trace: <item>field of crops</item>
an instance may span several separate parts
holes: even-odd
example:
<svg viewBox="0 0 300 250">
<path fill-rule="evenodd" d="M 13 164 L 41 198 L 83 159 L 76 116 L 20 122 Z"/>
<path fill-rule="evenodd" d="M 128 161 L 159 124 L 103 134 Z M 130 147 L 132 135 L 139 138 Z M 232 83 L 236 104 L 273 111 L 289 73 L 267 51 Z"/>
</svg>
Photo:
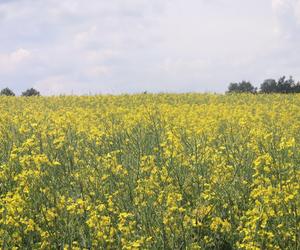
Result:
<svg viewBox="0 0 300 250">
<path fill-rule="evenodd" d="M 300 249 L 300 95 L 238 95 L 162 94 L 158 95 L 145 94 L 139 95 L 67 97 L 0 97 L 0 248 L 5 249 L 225 249 Z"/>
</svg>

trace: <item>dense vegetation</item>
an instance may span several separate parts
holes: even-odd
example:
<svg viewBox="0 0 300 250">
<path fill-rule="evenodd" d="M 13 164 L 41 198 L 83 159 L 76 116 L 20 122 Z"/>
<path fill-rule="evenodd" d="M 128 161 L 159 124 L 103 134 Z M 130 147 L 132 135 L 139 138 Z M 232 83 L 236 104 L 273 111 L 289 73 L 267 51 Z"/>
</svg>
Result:
<svg viewBox="0 0 300 250">
<path fill-rule="evenodd" d="M 194 94 L 172 95 L 142 95 L 71 97 L 38 97 L 20 98 L 0 97 L 0 245 L 2 249 L 247 249 L 299 249 L 300 243 L 300 191 L 300 95 L 202 95 Z"/>
<path fill-rule="evenodd" d="M 273 79 L 267 79 L 260 85 L 260 89 L 258 92 L 257 89 L 251 83 L 247 81 L 243 81 L 238 83 L 231 83 L 229 84 L 227 93 L 262 93 L 266 94 L 275 93 L 282 93 L 286 94 L 293 93 L 300 93 L 300 82 L 295 82 L 295 80 L 291 77 L 287 79 L 284 75 L 283 77 L 279 78 L 278 81 L 277 81 Z"/>
<path fill-rule="evenodd" d="M 1 90 L 0 93 L 1 96 L 15 96 L 15 94 L 12 90 L 8 88 L 5 88 Z"/>
<path fill-rule="evenodd" d="M 26 90 L 25 91 L 21 93 L 23 94 L 21 96 L 27 97 L 32 96 L 40 96 L 40 92 L 33 88 L 31 88 Z M 0 92 L 0 96 L 15 96 L 15 94 L 11 89 L 6 87 L 7 88 L 2 89 Z"/>
</svg>

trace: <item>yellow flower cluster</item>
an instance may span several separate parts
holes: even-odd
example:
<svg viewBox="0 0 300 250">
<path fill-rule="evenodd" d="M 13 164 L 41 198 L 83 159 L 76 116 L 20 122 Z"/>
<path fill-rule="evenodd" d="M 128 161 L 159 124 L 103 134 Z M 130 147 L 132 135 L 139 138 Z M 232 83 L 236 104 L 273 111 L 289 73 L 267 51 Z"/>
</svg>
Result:
<svg viewBox="0 0 300 250">
<path fill-rule="evenodd" d="M 139 95 L 63 97 L 34 97 L 30 98 L 0 97 L 0 248 L 5 249 L 243 249 L 300 249 L 300 95 L 223 95 L 201 94 L 144 94 Z"/>
</svg>

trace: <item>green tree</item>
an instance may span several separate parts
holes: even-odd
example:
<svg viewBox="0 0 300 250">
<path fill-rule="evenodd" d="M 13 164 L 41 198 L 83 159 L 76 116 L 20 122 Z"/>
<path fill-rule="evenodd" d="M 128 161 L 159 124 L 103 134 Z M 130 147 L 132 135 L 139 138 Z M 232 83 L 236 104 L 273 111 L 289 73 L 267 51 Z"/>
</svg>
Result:
<svg viewBox="0 0 300 250">
<path fill-rule="evenodd" d="M 261 84 L 260 88 L 260 92 L 263 93 L 273 93 L 277 92 L 277 84 L 276 80 L 272 79 L 267 79 Z"/>
<path fill-rule="evenodd" d="M 288 79 L 284 76 L 278 79 L 278 81 L 277 81 L 273 79 L 268 79 L 264 80 L 260 87 L 260 92 L 263 93 L 292 93 L 297 92 L 297 91 L 299 87 L 295 82 L 292 76 L 291 75 Z"/>
<path fill-rule="evenodd" d="M 28 89 L 22 93 L 22 96 L 28 97 L 29 96 L 40 96 L 40 92 L 33 88 L 29 88 L 31 89 Z"/>
<path fill-rule="evenodd" d="M 290 76 L 289 80 L 288 78 L 287 80 L 285 76 L 284 76 L 280 78 L 279 79 L 277 83 L 277 92 L 280 93 L 291 93 L 293 92 L 293 88 L 295 84 L 295 83 L 292 76 Z"/>
<path fill-rule="evenodd" d="M 1 96 L 15 96 L 15 94 L 12 90 L 8 88 L 5 88 L 1 90 L 0 93 Z"/>
<path fill-rule="evenodd" d="M 293 93 L 300 93 L 300 82 L 298 82 L 294 84 L 293 89 Z"/>
<path fill-rule="evenodd" d="M 246 81 L 241 81 L 243 82 L 235 83 L 230 83 L 227 93 L 256 93 L 257 90 L 256 89 L 250 82 Z"/>
</svg>

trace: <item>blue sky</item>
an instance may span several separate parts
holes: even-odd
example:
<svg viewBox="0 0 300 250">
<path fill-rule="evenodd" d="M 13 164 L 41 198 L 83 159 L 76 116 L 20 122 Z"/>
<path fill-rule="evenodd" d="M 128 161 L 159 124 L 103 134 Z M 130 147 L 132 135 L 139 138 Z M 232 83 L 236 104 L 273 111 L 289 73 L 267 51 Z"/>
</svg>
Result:
<svg viewBox="0 0 300 250">
<path fill-rule="evenodd" d="M 209 92 L 223 92 L 231 81 L 249 80 L 258 85 L 266 78 L 277 78 L 282 75 L 291 75 L 300 80 L 300 0 L 108 0 L 0 0 L 0 88 L 8 86 L 18 93 L 27 88 L 34 87 L 46 95 L 58 94 L 117 93 L 132 93 L 146 90 L 150 92 L 188 92 L 192 91 Z"/>
</svg>

